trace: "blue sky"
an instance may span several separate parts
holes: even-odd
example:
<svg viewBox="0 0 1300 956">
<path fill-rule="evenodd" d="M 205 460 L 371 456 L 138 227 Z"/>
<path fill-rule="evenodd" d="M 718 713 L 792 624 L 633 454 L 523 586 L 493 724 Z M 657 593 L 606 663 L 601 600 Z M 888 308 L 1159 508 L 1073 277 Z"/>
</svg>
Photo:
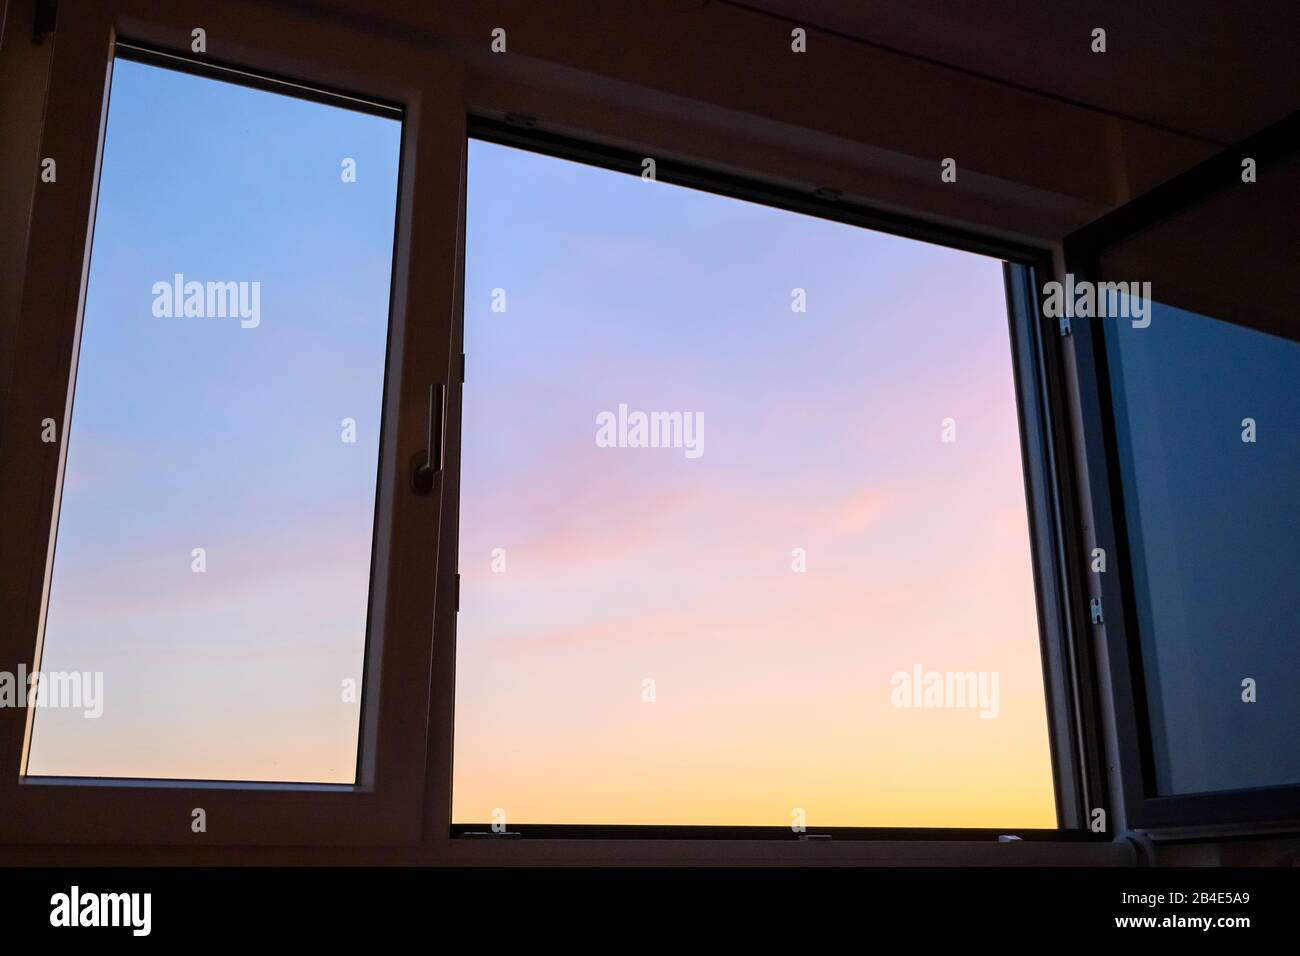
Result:
<svg viewBox="0 0 1300 956">
<path fill-rule="evenodd" d="M 400 122 L 118 59 L 114 72 L 50 605 L 42 667 L 104 670 L 106 708 L 97 722 L 55 710 L 38 713 L 29 764 L 32 773 L 352 780 L 358 714 L 340 702 L 340 681 L 359 677 L 364 639 L 400 136 Z M 178 273 L 190 280 L 261 282 L 261 324 L 247 330 L 230 318 L 157 318 L 152 313 L 152 285 Z M 207 549 L 207 573 L 191 573 L 191 550 Z M 342 442 L 342 419 L 357 420 L 357 442 Z M 341 162 L 356 159 L 357 182 L 343 183 Z"/>
</svg>

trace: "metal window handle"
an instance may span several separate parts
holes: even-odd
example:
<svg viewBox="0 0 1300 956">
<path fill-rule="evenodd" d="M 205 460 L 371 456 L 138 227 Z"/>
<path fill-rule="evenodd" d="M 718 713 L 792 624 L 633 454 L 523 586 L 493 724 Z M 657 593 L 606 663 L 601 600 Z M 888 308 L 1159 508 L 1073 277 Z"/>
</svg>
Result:
<svg viewBox="0 0 1300 956">
<path fill-rule="evenodd" d="M 411 481 L 413 491 L 417 494 L 426 495 L 430 493 L 435 475 L 442 471 L 444 462 L 446 395 L 446 386 L 442 384 L 432 384 L 429 389 L 428 428 L 428 436 L 425 451 L 416 453 L 412 460 L 412 470 Z"/>
</svg>

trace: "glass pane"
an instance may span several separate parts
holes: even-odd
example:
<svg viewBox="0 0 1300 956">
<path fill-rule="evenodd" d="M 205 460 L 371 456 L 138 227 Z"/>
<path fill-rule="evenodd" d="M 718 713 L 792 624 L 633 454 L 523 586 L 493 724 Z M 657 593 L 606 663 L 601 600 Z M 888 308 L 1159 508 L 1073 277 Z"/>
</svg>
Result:
<svg viewBox="0 0 1300 956">
<path fill-rule="evenodd" d="M 354 783 L 365 648 L 401 121 L 120 59 L 114 71 L 75 392 L 40 668 L 47 675 L 81 673 L 95 705 L 36 707 L 27 768 L 32 775 Z"/>
<path fill-rule="evenodd" d="M 1300 344 L 1156 302 L 1146 328 L 1122 320 L 1105 325 L 1157 790 L 1163 795 L 1300 783 L 1300 656 L 1295 639 L 1300 615 L 1300 504 L 1296 496 L 1300 471 Z"/>
<path fill-rule="evenodd" d="M 464 414 L 453 820 L 459 823 L 962 827 L 1054 827 L 1056 823 L 1024 482 L 1001 261 L 477 141 L 470 143 Z"/>
</svg>

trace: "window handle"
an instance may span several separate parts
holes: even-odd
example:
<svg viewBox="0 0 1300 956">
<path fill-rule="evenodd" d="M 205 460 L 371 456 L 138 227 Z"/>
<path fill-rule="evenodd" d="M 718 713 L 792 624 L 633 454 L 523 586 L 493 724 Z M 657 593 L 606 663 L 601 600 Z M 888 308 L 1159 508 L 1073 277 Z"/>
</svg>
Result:
<svg viewBox="0 0 1300 956">
<path fill-rule="evenodd" d="M 444 462 L 446 386 L 442 383 L 429 385 L 428 430 L 426 449 L 416 453 L 412 460 L 411 482 L 413 491 L 420 495 L 428 495 L 432 489 L 435 474 L 442 471 Z"/>
</svg>

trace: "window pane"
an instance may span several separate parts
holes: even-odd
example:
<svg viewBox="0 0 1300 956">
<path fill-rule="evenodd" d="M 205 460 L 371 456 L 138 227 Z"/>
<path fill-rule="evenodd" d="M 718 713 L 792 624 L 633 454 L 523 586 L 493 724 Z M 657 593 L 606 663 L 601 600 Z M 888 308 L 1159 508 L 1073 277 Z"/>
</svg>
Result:
<svg viewBox="0 0 1300 956">
<path fill-rule="evenodd" d="M 1295 628 L 1300 618 L 1300 505 L 1296 497 L 1300 460 L 1300 344 L 1156 302 L 1147 328 L 1120 321 L 1105 325 L 1157 790 L 1164 795 L 1300 783 L 1300 671 Z"/>
<path fill-rule="evenodd" d="M 96 707 L 36 707 L 28 763 L 29 774 L 48 775 L 353 783 L 355 779 L 361 678 L 365 648 L 401 121 L 119 59 L 114 68 L 89 281 L 42 653 L 41 671 L 85 674 Z"/>
<path fill-rule="evenodd" d="M 1052 827 L 1056 824 L 1024 483 L 1001 261 L 476 141 L 470 144 L 465 331 L 469 373 L 464 396 L 454 822 L 470 823 L 771 825 L 848 826 Z"/>
</svg>

